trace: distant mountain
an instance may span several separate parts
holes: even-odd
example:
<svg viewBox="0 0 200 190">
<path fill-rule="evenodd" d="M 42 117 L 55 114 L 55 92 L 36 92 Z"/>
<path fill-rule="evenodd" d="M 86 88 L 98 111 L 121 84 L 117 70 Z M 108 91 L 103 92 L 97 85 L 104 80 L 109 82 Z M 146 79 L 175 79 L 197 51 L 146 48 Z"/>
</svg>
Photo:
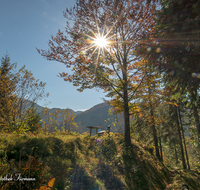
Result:
<svg viewBox="0 0 200 190">
<path fill-rule="evenodd" d="M 102 103 L 97 105 L 79 114 L 75 117 L 75 122 L 79 123 L 80 121 L 81 123 L 79 128 L 79 132 L 81 133 L 85 131 L 89 131 L 89 129 L 85 127 L 88 126 L 98 126 L 101 124 L 102 127 L 105 131 L 107 128 L 107 126 L 112 124 L 112 121 L 114 121 L 114 119 L 112 119 L 109 121 L 105 122 L 105 120 L 109 120 L 107 119 L 111 117 L 108 114 L 108 110 L 112 107 L 108 104 L 106 103 Z M 95 129 L 94 132 L 92 133 L 95 133 Z"/>
<path fill-rule="evenodd" d="M 74 111 L 74 115 L 77 115 L 83 112 L 84 111 Z"/>
<path fill-rule="evenodd" d="M 36 106 L 37 110 L 38 113 L 42 113 L 42 111 L 44 107 L 38 105 L 38 104 L 34 105 Z M 48 112 L 54 112 L 55 110 L 60 111 L 65 110 L 67 109 L 55 108 L 50 108 Z M 77 115 L 83 112 L 81 111 L 73 111 L 72 109 L 66 108 L 69 110 L 72 112 L 73 112 L 74 115 Z"/>
<path fill-rule="evenodd" d="M 81 113 L 81 111 L 78 111 L 76 112 L 71 109 L 67 108 L 67 109 L 54 108 L 48 109 L 49 110 L 45 113 L 43 109 L 45 108 L 42 107 L 37 105 L 36 107 L 38 108 L 37 111 L 40 115 L 42 120 L 46 123 L 47 123 L 48 125 L 49 121 L 48 117 L 51 115 L 52 115 L 51 118 L 52 116 L 52 120 L 51 122 L 55 124 L 52 124 L 57 127 L 59 129 L 65 125 L 67 128 L 68 130 L 69 126 L 63 121 L 68 118 L 69 118 L 68 112 L 69 113 L 70 113 L 74 115 L 75 117 L 76 115 Z M 57 125 L 53 122 L 56 120 Z M 72 130 L 75 130 L 75 128 L 72 128 Z M 44 123 L 42 126 L 44 127 Z M 57 110 L 57 114 L 56 112 Z"/>
<path fill-rule="evenodd" d="M 121 115 L 109 115 L 108 112 L 111 107 L 108 103 L 101 103 L 97 105 L 96 105 L 89 109 L 85 111 L 76 111 L 76 112 L 71 109 L 68 108 L 68 110 L 76 116 L 74 120 L 78 125 L 80 122 L 79 128 L 76 130 L 81 133 L 82 133 L 86 131 L 89 132 L 89 129 L 85 127 L 87 126 L 100 126 L 101 123 L 101 125 L 103 130 L 106 130 L 109 124 L 110 126 L 111 124 L 111 130 L 114 130 L 113 122 L 115 121 L 116 117 L 121 120 L 120 118 L 122 118 Z M 43 116 L 43 107 L 37 104 L 35 104 L 35 106 L 37 109 L 37 113 L 39 113 L 44 122 L 45 120 L 46 122 L 45 116 Z M 60 111 L 61 114 L 65 112 L 64 111 L 67 109 L 54 108 L 52 108 L 48 110 L 48 116 L 50 112 L 51 113 L 53 113 L 56 111 L 54 110 Z M 63 116 L 61 117 L 59 117 L 58 121 L 60 124 L 63 120 L 64 119 Z M 121 130 L 121 127 L 119 126 L 115 126 L 115 131 L 117 131 Z M 97 131 L 93 130 L 92 134 L 95 134 L 96 132 Z"/>
</svg>

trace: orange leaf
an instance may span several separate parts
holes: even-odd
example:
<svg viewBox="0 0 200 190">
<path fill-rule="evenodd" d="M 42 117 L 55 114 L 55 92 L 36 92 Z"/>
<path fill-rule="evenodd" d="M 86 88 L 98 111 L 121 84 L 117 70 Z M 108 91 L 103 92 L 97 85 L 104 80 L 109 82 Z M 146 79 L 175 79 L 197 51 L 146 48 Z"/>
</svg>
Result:
<svg viewBox="0 0 200 190">
<path fill-rule="evenodd" d="M 52 178 L 48 183 L 49 188 L 50 187 L 53 187 L 54 181 L 55 183 L 55 178 Z"/>
<path fill-rule="evenodd" d="M 46 186 L 42 186 L 38 189 L 41 190 L 52 190 Z"/>
</svg>

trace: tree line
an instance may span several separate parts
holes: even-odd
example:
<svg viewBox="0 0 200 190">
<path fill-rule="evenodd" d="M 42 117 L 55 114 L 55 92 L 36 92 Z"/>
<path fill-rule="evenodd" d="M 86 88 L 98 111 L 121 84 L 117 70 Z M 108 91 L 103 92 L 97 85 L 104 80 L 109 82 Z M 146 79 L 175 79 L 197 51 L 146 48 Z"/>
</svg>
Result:
<svg viewBox="0 0 200 190">
<path fill-rule="evenodd" d="M 75 116 L 74 116 L 73 112 L 68 109 L 61 111 L 56 109 L 51 112 L 45 107 L 38 112 L 36 104 L 39 99 L 48 97 L 48 92 L 46 95 L 44 89 L 46 84 L 34 78 L 32 72 L 25 69 L 25 65 L 17 71 L 17 63 L 11 64 L 9 55 L 5 55 L 1 60 L 0 71 L 0 131 L 15 132 L 20 133 L 29 131 L 30 132 L 37 133 L 40 131 L 48 132 L 52 132 L 56 130 L 56 128 L 63 129 L 63 131 L 70 131 L 78 126 L 74 121 Z"/>
</svg>

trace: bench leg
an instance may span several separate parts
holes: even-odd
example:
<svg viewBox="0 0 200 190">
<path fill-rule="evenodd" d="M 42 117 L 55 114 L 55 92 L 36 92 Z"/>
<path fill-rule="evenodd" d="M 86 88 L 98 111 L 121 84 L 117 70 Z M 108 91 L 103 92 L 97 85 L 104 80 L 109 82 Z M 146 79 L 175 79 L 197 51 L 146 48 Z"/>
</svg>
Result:
<svg viewBox="0 0 200 190">
<path fill-rule="evenodd" d="M 92 129 L 90 127 L 90 137 L 91 135 Z"/>
</svg>

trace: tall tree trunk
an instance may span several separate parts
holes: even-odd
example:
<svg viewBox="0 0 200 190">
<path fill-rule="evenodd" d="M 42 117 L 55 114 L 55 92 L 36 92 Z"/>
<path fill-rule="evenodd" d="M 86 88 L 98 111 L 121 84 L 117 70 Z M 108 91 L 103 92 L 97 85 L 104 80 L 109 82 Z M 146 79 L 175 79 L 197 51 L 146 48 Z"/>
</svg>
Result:
<svg viewBox="0 0 200 190">
<path fill-rule="evenodd" d="M 179 124 L 177 110 L 177 108 L 174 104 L 173 108 L 174 112 L 174 120 L 176 124 L 178 130 L 179 142 L 181 150 L 181 154 L 182 160 L 183 169 L 187 169 L 185 158 L 183 146 L 182 142 L 181 129 Z"/>
<path fill-rule="evenodd" d="M 155 129 L 154 117 L 153 113 L 152 106 L 150 106 L 151 112 L 152 122 L 152 126 L 150 127 L 152 127 L 154 142 L 154 144 L 156 152 L 156 157 L 161 161 L 159 150 L 158 141 L 156 127 Z"/>
<path fill-rule="evenodd" d="M 151 91 L 150 86 L 148 89 L 149 93 L 149 97 L 150 111 L 151 119 L 152 117 L 151 125 L 152 133 L 153 131 L 154 144 L 156 152 L 156 156 L 161 162 L 161 159 L 159 151 L 158 140 L 157 133 L 155 125 L 154 117 L 153 108 L 151 100 Z"/>
<path fill-rule="evenodd" d="M 196 102 L 194 103 L 193 104 L 193 111 L 195 122 L 196 127 L 197 131 L 197 138 L 198 146 L 200 149 L 199 145 L 200 146 L 199 142 L 200 144 L 200 125 L 198 112 L 197 108 L 198 107 L 194 104 L 197 103 L 197 89 L 195 88 L 196 89 L 192 89 L 192 102 Z"/>
<path fill-rule="evenodd" d="M 185 141 L 185 137 L 183 128 L 182 124 L 181 113 L 180 115 L 180 110 L 177 106 L 177 109 L 179 116 L 180 125 L 182 133 L 184 146 L 186 157 L 188 169 L 190 170 L 189 158 L 188 157 L 187 149 Z"/>
<path fill-rule="evenodd" d="M 177 153 L 176 146 L 175 142 L 173 141 L 174 146 L 175 154 L 176 165 L 178 165 L 178 157 Z"/>
<path fill-rule="evenodd" d="M 124 115 L 125 131 L 125 137 L 124 135 L 125 144 L 127 147 L 131 145 L 130 130 L 130 120 L 129 113 L 128 96 L 128 88 L 127 90 L 128 86 L 127 81 L 126 63 L 124 63 L 123 71 L 122 69 L 124 83 L 123 84 L 123 102 L 124 100 L 123 109 Z"/>
<path fill-rule="evenodd" d="M 162 148 L 161 138 L 160 135 L 158 139 L 159 139 L 160 155 L 160 159 L 162 163 L 163 161 Z"/>
<path fill-rule="evenodd" d="M 195 124 L 197 129 L 197 140 L 199 146 L 200 136 L 200 126 L 198 112 L 197 108 L 194 104 L 193 107 L 193 112 L 195 120 Z"/>
</svg>

